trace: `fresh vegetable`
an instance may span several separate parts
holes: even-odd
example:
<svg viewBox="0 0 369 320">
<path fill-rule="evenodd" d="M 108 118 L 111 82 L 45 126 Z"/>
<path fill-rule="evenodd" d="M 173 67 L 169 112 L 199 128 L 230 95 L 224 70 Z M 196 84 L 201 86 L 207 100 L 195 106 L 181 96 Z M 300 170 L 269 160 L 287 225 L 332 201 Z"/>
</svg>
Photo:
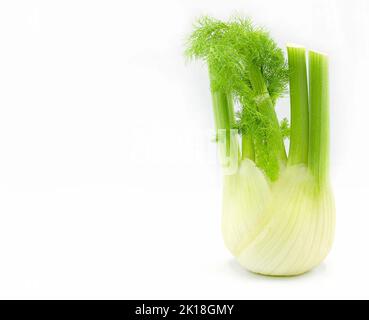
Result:
<svg viewBox="0 0 369 320">
<path fill-rule="evenodd" d="M 263 29 L 255 27 L 249 20 L 238 18 L 225 22 L 206 17 L 199 19 L 187 43 L 186 57 L 200 59 L 206 62 L 208 67 L 217 140 L 224 179 L 222 230 L 226 246 L 243 267 L 257 273 L 280 276 L 301 274 L 318 265 L 327 255 L 332 245 L 335 226 L 335 215 L 334 200 L 329 181 L 329 103 L 328 80 L 328 58 L 325 54 L 314 51 L 309 51 L 309 69 L 307 73 L 306 53 L 303 47 L 292 45 L 287 46 L 288 64 L 283 52 Z M 287 93 L 289 85 L 291 122 L 290 128 L 287 119 L 279 121 L 275 109 L 278 98 Z M 287 136 L 291 139 L 287 157 L 284 141 Z"/>
</svg>

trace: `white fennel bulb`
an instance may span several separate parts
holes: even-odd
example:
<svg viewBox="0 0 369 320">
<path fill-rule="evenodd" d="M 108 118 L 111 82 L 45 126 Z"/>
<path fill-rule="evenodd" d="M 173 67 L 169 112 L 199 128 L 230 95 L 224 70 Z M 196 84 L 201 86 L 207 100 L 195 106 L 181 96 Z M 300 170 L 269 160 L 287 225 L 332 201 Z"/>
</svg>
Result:
<svg viewBox="0 0 369 320">
<path fill-rule="evenodd" d="M 335 210 L 333 196 L 329 185 L 318 191 L 313 177 L 305 166 L 293 166 L 285 169 L 278 180 L 270 188 L 266 187 L 267 182 L 250 170 L 251 174 L 244 178 L 252 183 L 239 185 L 239 192 L 248 194 L 242 198 L 249 203 L 238 201 L 243 204 L 236 210 L 232 204 L 235 196 L 240 196 L 234 190 L 234 186 L 228 182 L 232 179 L 239 180 L 238 174 L 233 177 L 225 176 L 222 231 L 226 245 L 241 265 L 253 272 L 267 275 L 284 276 L 302 274 L 317 266 L 327 255 L 333 243 L 335 222 Z M 248 187 L 254 183 L 259 185 L 254 185 L 253 192 Z"/>
</svg>

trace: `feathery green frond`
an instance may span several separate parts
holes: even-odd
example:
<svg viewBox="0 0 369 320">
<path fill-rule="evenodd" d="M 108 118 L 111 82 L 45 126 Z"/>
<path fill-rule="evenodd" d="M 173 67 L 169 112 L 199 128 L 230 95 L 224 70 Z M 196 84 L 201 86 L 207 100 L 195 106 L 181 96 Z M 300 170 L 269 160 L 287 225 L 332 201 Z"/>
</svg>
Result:
<svg viewBox="0 0 369 320">
<path fill-rule="evenodd" d="M 289 139 L 290 137 L 290 126 L 289 122 L 287 118 L 284 118 L 280 123 L 280 128 L 283 139 Z"/>
<path fill-rule="evenodd" d="M 288 70 L 282 50 L 278 48 L 276 44 L 263 29 L 254 27 L 250 20 L 237 17 L 228 22 L 224 22 L 208 17 L 204 17 L 199 19 L 195 25 L 195 29 L 187 41 L 186 57 L 203 59 L 208 65 L 212 92 L 222 92 L 232 95 L 241 105 L 240 117 L 237 126 L 241 132 L 252 133 L 255 145 L 255 162 L 263 170 L 272 181 L 278 177 L 280 160 L 285 160 L 285 153 L 282 136 L 274 108 L 275 101 L 285 92 L 288 80 Z"/>
</svg>

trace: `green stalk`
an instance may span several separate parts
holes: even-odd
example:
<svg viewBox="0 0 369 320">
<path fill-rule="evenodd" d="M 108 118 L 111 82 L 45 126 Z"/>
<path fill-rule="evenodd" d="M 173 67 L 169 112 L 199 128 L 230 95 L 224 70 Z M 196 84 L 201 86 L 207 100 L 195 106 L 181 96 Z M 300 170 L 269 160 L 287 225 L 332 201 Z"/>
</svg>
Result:
<svg viewBox="0 0 369 320">
<path fill-rule="evenodd" d="M 218 138 L 219 130 L 226 130 L 226 156 L 229 157 L 231 152 L 231 136 L 230 129 L 232 129 L 233 122 L 234 117 L 233 104 L 232 100 L 229 95 L 220 91 L 212 92 L 213 109 L 217 136 Z"/>
<path fill-rule="evenodd" d="M 329 95 L 328 72 L 328 57 L 324 54 L 313 51 L 310 51 L 309 53 L 310 105 L 310 128 L 309 145 L 308 166 L 312 173 L 317 183 L 318 189 L 327 182 L 329 166 Z"/>
<path fill-rule="evenodd" d="M 272 127 L 272 140 L 276 143 L 277 155 L 278 159 L 282 161 L 282 162 L 286 162 L 287 158 L 282 135 L 280 130 L 279 123 L 272 100 L 268 92 L 264 79 L 260 70 L 254 66 L 250 65 L 249 70 L 250 74 L 249 74 L 252 87 L 256 97 L 255 101 L 258 111 L 271 123 Z"/>
<path fill-rule="evenodd" d="M 255 160 L 254 144 L 253 139 L 251 134 L 242 134 L 242 160 L 246 159 Z"/>
<path fill-rule="evenodd" d="M 290 142 L 290 146 L 288 160 L 288 165 L 303 164 L 308 164 L 309 133 L 309 115 L 308 92 L 308 88 L 306 64 L 306 55 L 305 48 L 296 46 L 288 46 L 287 49 L 288 54 L 289 76 L 291 121 Z"/>
</svg>

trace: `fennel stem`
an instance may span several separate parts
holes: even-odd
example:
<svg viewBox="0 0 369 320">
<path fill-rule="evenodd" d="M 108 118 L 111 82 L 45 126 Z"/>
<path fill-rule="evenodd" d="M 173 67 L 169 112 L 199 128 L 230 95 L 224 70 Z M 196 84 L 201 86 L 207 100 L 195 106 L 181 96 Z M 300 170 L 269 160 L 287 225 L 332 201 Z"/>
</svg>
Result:
<svg viewBox="0 0 369 320">
<path fill-rule="evenodd" d="M 234 120 L 234 114 L 233 103 L 231 95 L 220 91 L 212 91 L 213 110 L 214 114 L 215 123 L 217 139 L 218 141 L 219 135 L 218 130 L 222 130 L 222 129 L 226 130 L 226 155 L 228 158 L 231 154 L 231 130 L 233 126 Z"/>
<path fill-rule="evenodd" d="M 254 144 L 253 139 L 251 134 L 242 133 L 242 160 L 249 159 L 254 161 L 255 159 Z"/>
<path fill-rule="evenodd" d="M 317 183 L 318 190 L 327 183 L 329 166 L 329 96 L 328 73 L 328 57 L 324 54 L 313 51 L 309 51 L 309 62 L 310 114 L 310 120 L 308 166 L 312 173 Z"/>
<path fill-rule="evenodd" d="M 271 133 L 272 137 L 272 140 L 276 142 L 276 149 L 277 153 L 276 157 L 284 163 L 287 161 L 287 156 L 278 120 L 273 103 L 266 86 L 264 79 L 260 70 L 254 65 L 249 65 L 249 74 L 252 87 L 255 94 L 255 103 L 259 112 L 271 123 L 273 129 Z M 272 180 L 276 180 L 277 176 L 272 178 Z"/>
<path fill-rule="evenodd" d="M 303 164 L 307 165 L 308 161 L 309 133 L 309 112 L 308 89 L 306 62 L 306 55 L 305 48 L 297 46 L 289 45 L 287 47 L 289 71 L 290 99 L 291 120 L 290 139 L 290 146 L 288 160 L 289 165 Z"/>
</svg>

